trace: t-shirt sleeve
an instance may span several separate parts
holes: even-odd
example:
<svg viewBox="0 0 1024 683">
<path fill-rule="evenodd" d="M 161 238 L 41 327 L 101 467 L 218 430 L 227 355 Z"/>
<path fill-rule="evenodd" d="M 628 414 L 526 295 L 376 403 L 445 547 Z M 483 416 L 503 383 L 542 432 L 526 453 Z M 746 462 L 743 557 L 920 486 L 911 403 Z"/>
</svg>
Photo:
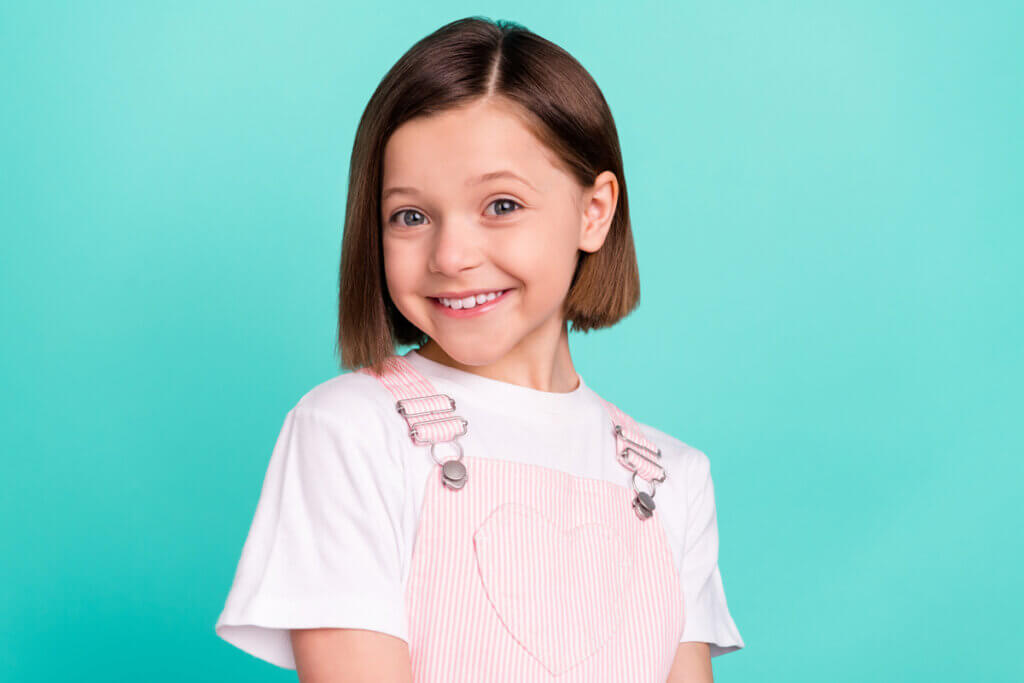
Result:
<svg viewBox="0 0 1024 683">
<path fill-rule="evenodd" d="M 708 642 L 712 657 L 732 652 L 745 646 L 728 608 L 722 578 L 718 563 L 719 542 L 715 501 L 709 458 L 701 451 L 694 451 L 696 457 L 692 460 L 688 477 L 688 510 L 681 575 L 684 596 L 685 624 L 681 642 Z"/>
<path fill-rule="evenodd" d="M 216 635 L 250 654 L 284 668 L 296 669 L 289 629 L 325 627 L 369 629 L 408 639 L 403 597 L 402 510 L 404 498 L 404 478 L 400 463 L 371 425 L 348 426 L 348 422 L 300 403 L 287 414 L 271 456 L 256 508 L 226 602 L 215 626 Z"/>
</svg>

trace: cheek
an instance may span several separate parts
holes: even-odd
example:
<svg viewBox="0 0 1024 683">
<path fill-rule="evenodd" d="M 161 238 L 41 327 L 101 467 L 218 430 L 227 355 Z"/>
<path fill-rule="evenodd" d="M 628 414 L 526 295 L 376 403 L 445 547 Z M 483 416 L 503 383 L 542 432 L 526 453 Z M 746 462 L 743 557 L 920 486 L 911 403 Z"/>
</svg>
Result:
<svg viewBox="0 0 1024 683">
<path fill-rule="evenodd" d="M 401 297 L 415 288 L 419 271 L 418 261 L 412 250 L 402 248 L 402 245 L 390 245 L 385 241 L 382 251 L 384 261 L 385 279 L 393 299 Z"/>
<path fill-rule="evenodd" d="M 506 269 L 525 283 L 531 296 L 539 295 L 545 298 L 564 293 L 571 279 L 574 268 L 577 251 L 577 242 L 574 236 L 562 226 L 554 227 L 548 224 L 537 229 L 528 231 L 506 241 L 496 253 L 501 255 L 501 263 L 506 264 Z"/>
</svg>

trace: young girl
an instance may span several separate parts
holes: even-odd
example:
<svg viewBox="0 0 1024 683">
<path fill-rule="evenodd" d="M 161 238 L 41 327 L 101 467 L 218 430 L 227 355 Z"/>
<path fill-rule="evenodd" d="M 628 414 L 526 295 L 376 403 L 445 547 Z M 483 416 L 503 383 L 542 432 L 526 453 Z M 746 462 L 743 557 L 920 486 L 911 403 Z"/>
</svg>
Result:
<svg viewBox="0 0 1024 683">
<path fill-rule="evenodd" d="M 231 590 L 216 626 L 217 635 L 258 658 L 297 671 L 302 681 L 530 682 L 711 681 L 710 658 L 745 646 L 728 609 L 719 568 L 714 495 L 708 457 L 674 437 L 631 418 L 587 386 L 571 362 L 567 323 L 582 331 L 612 326 L 636 307 L 639 284 L 617 133 L 606 101 L 588 73 L 567 52 L 516 24 L 470 18 L 450 23 L 414 45 L 385 76 L 361 117 L 353 150 L 340 273 L 339 342 L 343 366 L 354 370 L 313 387 L 288 413 L 273 452 Z M 417 347 L 398 355 L 397 344 Z"/>
</svg>

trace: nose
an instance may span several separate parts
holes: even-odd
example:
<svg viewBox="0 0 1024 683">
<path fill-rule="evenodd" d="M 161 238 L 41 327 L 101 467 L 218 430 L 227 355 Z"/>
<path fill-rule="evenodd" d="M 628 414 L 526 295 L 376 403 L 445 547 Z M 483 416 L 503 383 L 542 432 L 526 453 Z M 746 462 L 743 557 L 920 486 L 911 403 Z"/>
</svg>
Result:
<svg viewBox="0 0 1024 683">
<path fill-rule="evenodd" d="M 482 260 L 482 253 L 478 243 L 479 235 L 470 224 L 453 220 L 444 220 L 435 231 L 429 262 L 430 271 L 447 276 L 454 276 L 465 270 L 479 266 Z"/>
</svg>

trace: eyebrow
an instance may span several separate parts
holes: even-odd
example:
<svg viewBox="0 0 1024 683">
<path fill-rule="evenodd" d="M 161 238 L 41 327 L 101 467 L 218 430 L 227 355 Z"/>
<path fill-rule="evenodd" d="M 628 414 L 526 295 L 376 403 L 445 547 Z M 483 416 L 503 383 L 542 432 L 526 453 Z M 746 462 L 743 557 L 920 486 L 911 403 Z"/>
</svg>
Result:
<svg viewBox="0 0 1024 683">
<path fill-rule="evenodd" d="M 538 191 L 531 183 L 521 176 L 509 170 L 499 170 L 490 172 L 469 180 L 466 184 L 467 187 L 483 183 L 492 180 L 502 178 L 508 178 L 516 180 L 523 183 L 535 191 Z M 392 195 L 401 193 L 410 194 L 418 194 L 418 189 L 411 187 L 392 187 L 385 190 L 382 194 L 381 201 L 383 201 Z"/>
</svg>

